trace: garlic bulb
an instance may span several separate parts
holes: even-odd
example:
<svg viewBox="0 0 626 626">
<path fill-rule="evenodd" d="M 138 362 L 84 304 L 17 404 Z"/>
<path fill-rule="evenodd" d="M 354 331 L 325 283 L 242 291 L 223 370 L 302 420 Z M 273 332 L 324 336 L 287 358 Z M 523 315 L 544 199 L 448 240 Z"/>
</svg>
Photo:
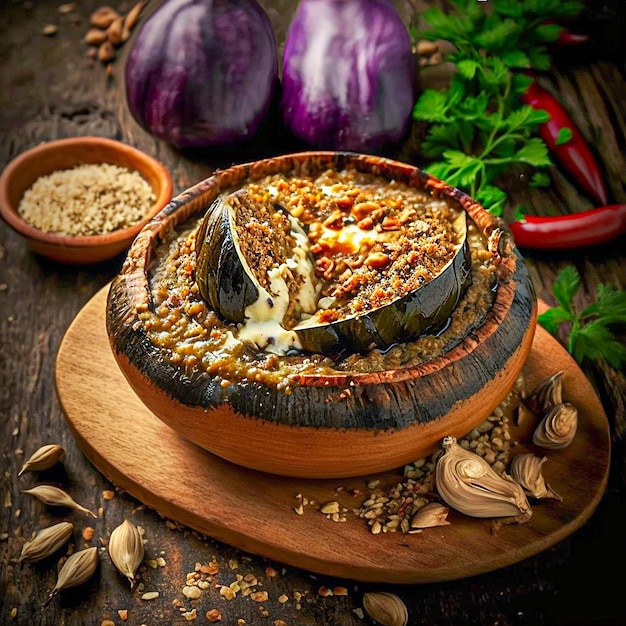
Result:
<svg viewBox="0 0 626 626">
<path fill-rule="evenodd" d="M 499 476 L 483 458 L 459 446 L 454 437 L 447 436 L 442 441 L 443 452 L 437 463 L 435 471 L 435 484 L 440 495 L 448 505 L 466 515 L 483 518 L 494 517 L 512 517 L 520 524 L 531 518 L 532 511 L 522 487 L 505 473 Z"/>
<path fill-rule="evenodd" d="M 571 403 L 566 402 L 555 405 L 547 412 L 533 433 L 533 443 L 541 447 L 549 449 L 559 449 L 567 447 L 573 440 L 577 430 L 578 414 L 577 408 Z"/>
<path fill-rule="evenodd" d="M 510 468 L 511 477 L 522 486 L 528 495 L 538 499 L 546 499 L 550 498 L 562 501 L 562 498 L 546 484 L 542 472 L 542 467 L 548 457 L 538 457 L 531 453 L 516 455 L 512 460 Z"/>
<path fill-rule="evenodd" d="M 562 381 L 563 371 L 559 371 L 554 374 L 542 382 L 537 386 L 526 400 L 526 404 L 531 410 L 537 414 L 542 414 L 549 410 L 556 405 L 562 403 Z"/>
</svg>

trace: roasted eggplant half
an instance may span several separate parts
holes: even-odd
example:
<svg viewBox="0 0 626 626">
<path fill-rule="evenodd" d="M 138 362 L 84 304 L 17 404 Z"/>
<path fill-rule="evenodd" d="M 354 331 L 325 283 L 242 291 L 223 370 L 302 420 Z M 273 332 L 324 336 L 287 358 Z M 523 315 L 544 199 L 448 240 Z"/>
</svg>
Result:
<svg viewBox="0 0 626 626">
<path fill-rule="evenodd" d="M 331 295 L 320 298 L 318 311 L 311 317 L 302 321 L 294 328 L 303 349 L 313 352 L 327 353 L 340 349 L 363 352 L 376 348 L 385 349 L 396 343 L 410 341 L 426 333 L 434 333 L 446 326 L 451 313 L 471 281 L 471 265 L 465 213 L 460 213 L 447 232 L 447 245 L 438 245 L 432 256 L 420 249 L 421 243 L 419 235 L 411 231 L 410 224 L 401 236 L 388 239 L 384 237 L 370 248 L 360 266 L 355 266 L 344 280 L 330 281 L 323 289 Z"/>
<path fill-rule="evenodd" d="M 258 322 L 274 321 L 288 328 L 303 313 L 313 313 L 317 305 L 317 280 L 314 266 L 310 258 L 308 237 L 300 224 L 278 204 L 268 199 L 255 198 L 243 189 L 232 194 L 219 196 L 210 206 L 198 231 L 196 242 L 197 257 L 196 278 L 201 295 L 214 310 L 227 321 L 241 323 L 248 319 Z"/>
</svg>

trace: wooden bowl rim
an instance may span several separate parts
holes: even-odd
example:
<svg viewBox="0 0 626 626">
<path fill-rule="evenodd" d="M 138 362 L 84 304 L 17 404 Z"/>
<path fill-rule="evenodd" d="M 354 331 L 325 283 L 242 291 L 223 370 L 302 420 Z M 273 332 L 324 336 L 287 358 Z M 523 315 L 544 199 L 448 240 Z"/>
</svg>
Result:
<svg viewBox="0 0 626 626">
<path fill-rule="evenodd" d="M 90 136 L 81 136 L 43 142 L 21 153 L 8 163 L 0 176 L 0 214 L 13 229 L 24 237 L 52 246 L 72 248 L 89 248 L 98 247 L 133 239 L 153 217 L 158 214 L 171 199 L 173 190 L 173 182 L 169 170 L 157 159 L 134 147 L 119 141 L 104 137 Z M 131 226 L 98 235 L 83 235 L 77 236 L 56 234 L 40 230 L 22 218 L 11 200 L 10 191 L 14 175 L 30 163 L 60 150 L 81 150 L 93 146 L 103 148 L 111 154 L 116 153 L 123 154 L 139 165 L 135 171 L 150 171 L 159 182 L 159 190 L 148 181 L 157 197 L 152 206 L 141 221 Z M 33 177 L 32 183 L 45 173 Z M 103 160 L 97 162 L 106 163 L 110 161 Z M 50 173 L 58 170 L 51 168 Z M 77 160 L 76 165 L 82 163 Z"/>
<path fill-rule="evenodd" d="M 383 157 L 348 152 L 326 151 L 308 151 L 288 154 L 236 165 L 220 170 L 176 196 L 138 235 L 130 248 L 126 263 L 120 275 L 125 275 L 124 289 L 129 291 L 129 301 L 134 305 L 151 305 L 147 269 L 151 262 L 151 255 L 158 242 L 169 228 L 190 219 L 209 202 L 204 196 L 219 193 L 230 185 L 221 186 L 221 182 L 245 174 L 243 180 L 237 180 L 236 185 L 263 178 L 269 168 L 273 172 L 293 172 L 295 162 L 301 164 L 320 158 L 331 163 L 335 159 L 344 159 L 349 165 L 362 164 L 370 174 L 385 176 L 384 168 L 397 172 L 405 180 L 417 178 L 421 185 L 417 187 L 436 197 L 444 198 L 460 204 L 488 239 L 489 249 L 498 261 L 498 287 L 493 305 L 481 325 L 450 350 L 439 356 L 418 365 L 365 373 L 349 372 L 332 375 L 308 375 L 298 377 L 297 382 L 303 386 L 345 387 L 350 386 L 395 383 L 432 374 L 445 368 L 456 355 L 462 356 L 472 351 L 496 331 L 513 304 L 515 296 L 515 286 L 509 279 L 513 278 L 517 264 L 524 261 L 515 250 L 513 238 L 501 219 L 488 213 L 481 205 L 465 193 L 426 173 L 416 166 Z M 109 296 L 115 290 L 115 282 Z M 316 171 L 322 169 L 316 164 Z"/>
</svg>

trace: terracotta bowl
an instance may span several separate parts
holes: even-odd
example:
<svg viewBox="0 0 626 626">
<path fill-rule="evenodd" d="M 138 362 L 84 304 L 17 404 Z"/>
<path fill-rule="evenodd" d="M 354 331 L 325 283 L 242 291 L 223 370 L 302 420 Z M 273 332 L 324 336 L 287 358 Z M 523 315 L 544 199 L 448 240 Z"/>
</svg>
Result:
<svg viewBox="0 0 626 626">
<path fill-rule="evenodd" d="M 0 213 L 6 222 L 23 237 L 33 251 L 49 259 L 68 264 L 91 264 L 111 258 L 127 249 L 141 228 L 172 199 L 172 179 L 167 169 L 157 160 L 135 148 L 120 142 L 106 138 L 86 136 L 45 142 L 20 154 L 7 165 L 0 177 Z M 100 163 L 113 164 L 140 173 L 153 189 L 156 200 L 142 221 L 132 226 L 101 235 L 85 236 L 69 236 L 46 232 L 38 229 L 23 219 L 18 212 L 18 206 L 24 194 L 39 177 L 84 164 L 96 164 Z"/>
<path fill-rule="evenodd" d="M 280 475 L 314 478 L 359 476 L 396 468 L 435 451 L 445 435 L 462 436 L 486 418 L 509 393 L 529 353 L 536 325 L 536 300 L 527 269 L 503 224 L 463 193 L 409 165 L 377 157 L 327 152 L 293 154 L 236 166 L 221 171 L 176 197 L 135 239 L 123 268 L 110 287 L 107 308 L 107 329 L 115 359 L 134 391 L 152 412 L 182 436 L 225 459 L 250 468 Z M 226 391 L 218 379 L 205 372 L 188 372 L 164 359 L 138 323 L 138 312 L 152 306 L 147 274 L 154 250 L 166 228 L 200 218 L 211 201 L 224 190 L 277 173 L 321 172 L 327 169 L 350 167 L 404 182 L 464 209 L 486 236 L 497 267 L 497 288 L 494 302 L 482 325 L 441 356 L 416 366 L 369 373 L 346 372 L 331 376 L 307 375 L 294 382 L 289 395 L 268 384 L 232 381 Z"/>
</svg>

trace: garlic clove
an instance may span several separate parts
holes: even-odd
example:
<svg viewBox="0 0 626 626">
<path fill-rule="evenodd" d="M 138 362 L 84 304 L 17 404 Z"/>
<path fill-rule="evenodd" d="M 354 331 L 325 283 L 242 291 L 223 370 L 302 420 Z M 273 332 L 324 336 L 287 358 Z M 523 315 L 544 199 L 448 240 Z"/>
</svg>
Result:
<svg viewBox="0 0 626 626">
<path fill-rule="evenodd" d="M 366 612 L 372 619 L 382 626 L 406 626 L 408 622 L 408 610 L 405 603 L 396 595 L 388 592 L 366 592 L 363 597 L 363 605 Z"/>
<path fill-rule="evenodd" d="M 534 444 L 547 449 L 560 449 L 569 446 L 575 436 L 577 430 L 578 416 L 578 410 L 573 404 L 566 402 L 555 405 L 547 412 L 535 430 L 533 436 L 532 440 Z"/>
<path fill-rule="evenodd" d="M 546 484 L 542 472 L 542 467 L 548 457 L 538 457 L 531 453 L 517 455 L 511 460 L 510 473 L 512 478 L 521 485 L 527 494 L 537 499 L 556 499 L 562 502 L 562 498 Z"/>
<path fill-rule="evenodd" d="M 435 483 L 438 493 L 449 506 L 469 516 L 485 518 L 490 517 L 510 517 L 519 523 L 526 522 L 532 516 L 532 511 L 522 487 L 505 473 L 499 476 L 483 458 L 459 446 L 454 437 L 447 436 L 442 441 L 443 453 L 439 458 L 435 470 Z"/>
<path fill-rule="evenodd" d="M 559 371 L 554 374 L 540 383 L 532 392 L 526 400 L 526 404 L 531 410 L 537 414 L 542 414 L 546 412 L 556 405 L 562 403 L 562 383 L 563 371 Z"/>
<path fill-rule="evenodd" d="M 449 525 L 450 523 L 447 519 L 449 508 L 437 502 L 430 502 L 416 512 L 412 518 L 410 524 L 410 529 L 415 529 Z"/>
<path fill-rule="evenodd" d="M 99 517 L 95 513 L 84 507 L 75 501 L 68 493 L 61 489 L 51 485 L 45 485 L 41 484 L 27 490 L 22 490 L 22 492 L 33 496 L 49 506 L 63 506 L 87 513 L 95 518 Z"/>
<path fill-rule="evenodd" d="M 40 530 L 34 538 L 24 544 L 18 562 L 34 562 L 39 561 L 53 554 L 61 548 L 71 538 L 73 530 L 73 524 L 69 522 L 61 522 L 51 526 Z"/>
<path fill-rule="evenodd" d="M 20 477 L 24 472 L 31 471 L 40 471 L 48 469 L 52 467 L 65 456 L 64 448 L 58 444 L 49 444 L 43 446 L 36 450 L 24 464 L 18 474 Z"/>
<path fill-rule="evenodd" d="M 59 570 L 56 584 L 54 588 L 50 591 L 44 604 L 44 606 L 48 604 L 53 597 L 61 590 L 77 586 L 83 583 L 91 577 L 97 568 L 99 560 L 98 550 L 95 546 L 74 553 L 68 557 Z"/>
<path fill-rule="evenodd" d="M 144 558 L 144 545 L 139 528 L 127 519 L 126 519 L 111 532 L 108 548 L 111 559 L 118 571 L 127 577 L 130 583 L 132 589 L 136 582 L 136 572 Z"/>
</svg>

